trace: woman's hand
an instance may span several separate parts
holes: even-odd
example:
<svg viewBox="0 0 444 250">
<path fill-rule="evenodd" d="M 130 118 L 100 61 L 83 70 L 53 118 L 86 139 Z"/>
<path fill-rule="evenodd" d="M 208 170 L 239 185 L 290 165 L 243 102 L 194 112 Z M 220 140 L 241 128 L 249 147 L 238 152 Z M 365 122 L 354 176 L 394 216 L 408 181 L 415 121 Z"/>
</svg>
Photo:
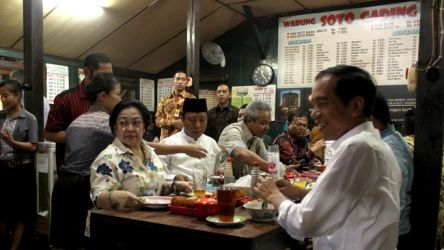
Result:
<svg viewBox="0 0 444 250">
<path fill-rule="evenodd" d="M 1 130 L 3 131 L 0 131 L 0 138 L 4 140 L 4 141 L 10 145 L 12 145 L 13 139 L 13 138 L 9 132 L 10 131 L 5 130 Z"/>
<path fill-rule="evenodd" d="M 112 191 L 111 196 L 113 204 L 117 204 L 118 208 L 128 208 L 132 209 L 142 205 L 140 200 L 137 196 L 130 192 L 126 191 Z"/>
</svg>

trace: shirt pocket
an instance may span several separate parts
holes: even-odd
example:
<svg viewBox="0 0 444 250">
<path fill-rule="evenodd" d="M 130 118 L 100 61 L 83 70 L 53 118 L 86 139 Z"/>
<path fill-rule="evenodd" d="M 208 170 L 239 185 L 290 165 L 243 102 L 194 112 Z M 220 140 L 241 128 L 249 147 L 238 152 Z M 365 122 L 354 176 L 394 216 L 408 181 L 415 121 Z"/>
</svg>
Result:
<svg viewBox="0 0 444 250">
<path fill-rule="evenodd" d="M 22 127 L 18 126 L 13 134 L 14 139 L 20 141 L 28 141 L 28 129 L 26 127 Z"/>
</svg>

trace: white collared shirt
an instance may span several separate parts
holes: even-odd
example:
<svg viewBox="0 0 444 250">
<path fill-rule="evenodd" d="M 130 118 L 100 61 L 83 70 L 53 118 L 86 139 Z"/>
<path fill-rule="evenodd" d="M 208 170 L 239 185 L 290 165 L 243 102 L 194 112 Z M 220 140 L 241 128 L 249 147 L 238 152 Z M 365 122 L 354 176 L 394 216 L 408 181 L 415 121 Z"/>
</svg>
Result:
<svg viewBox="0 0 444 250">
<path fill-rule="evenodd" d="M 399 192 L 401 184 L 401 174 L 393 153 L 387 145 L 382 140 L 378 132 L 373 126 L 371 122 L 365 122 L 355 127 L 333 143 L 334 154 L 325 171 L 318 179 L 313 190 L 307 194 L 300 204 L 295 204 L 288 200 L 283 202 L 279 208 L 278 223 L 294 238 L 314 237 L 314 249 L 388 249 L 392 250 L 396 248 L 398 238 L 399 216 Z"/>
<path fill-rule="evenodd" d="M 183 128 L 180 132 L 163 139 L 160 143 L 171 145 L 179 145 L 196 144 L 201 146 L 207 150 L 208 152 L 206 157 L 200 159 L 189 156 L 183 153 L 172 154 L 168 155 L 160 155 L 159 157 L 164 165 L 165 172 L 167 173 L 167 179 L 173 179 L 175 175 L 179 174 L 186 175 L 192 180 L 193 166 L 200 165 L 206 166 L 208 175 L 211 176 L 220 167 L 221 151 L 215 140 L 210 137 L 203 134 L 195 141 L 194 138 L 187 136 Z"/>
</svg>

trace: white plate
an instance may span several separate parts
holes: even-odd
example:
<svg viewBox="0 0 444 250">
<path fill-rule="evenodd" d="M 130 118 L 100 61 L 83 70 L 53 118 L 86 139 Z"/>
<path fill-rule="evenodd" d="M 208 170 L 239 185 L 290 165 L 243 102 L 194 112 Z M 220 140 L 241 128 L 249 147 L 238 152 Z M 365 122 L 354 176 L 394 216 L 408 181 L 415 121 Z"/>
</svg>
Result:
<svg viewBox="0 0 444 250">
<path fill-rule="evenodd" d="M 219 215 L 215 215 L 213 216 L 208 216 L 206 219 L 207 221 L 212 223 L 215 225 L 223 227 L 227 226 L 231 226 L 240 224 L 246 220 L 246 218 L 242 216 L 236 215 L 234 217 L 233 222 L 223 222 L 219 220 Z"/>
<path fill-rule="evenodd" d="M 141 203 L 142 201 L 143 206 L 150 208 L 158 209 L 163 208 L 167 208 L 168 206 L 171 202 L 172 197 L 166 196 L 143 196 L 145 197 L 140 197 Z"/>
</svg>

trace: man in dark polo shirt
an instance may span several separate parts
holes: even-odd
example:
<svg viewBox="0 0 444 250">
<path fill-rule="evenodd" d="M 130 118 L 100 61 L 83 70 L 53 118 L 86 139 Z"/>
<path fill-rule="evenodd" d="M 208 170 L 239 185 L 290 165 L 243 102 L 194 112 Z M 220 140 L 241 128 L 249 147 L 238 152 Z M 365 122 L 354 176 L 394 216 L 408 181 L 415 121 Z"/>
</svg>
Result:
<svg viewBox="0 0 444 250">
<path fill-rule="evenodd" d="M 51 108 L 49 113 L 47 122 L 44 133 L 45 140 L 47 140 L 56 142 L 56 152 L 57 170 L 63 164 L 65 155 L 66 130 L 73 120 L 88 111 L 89 105 L 85 92 L 85 86 L 90 83 L 91 79 L 98 73 L 112 73 L 112 66 L 110 58 L 106 55 L 101 53 L 93 53 L 85 58 L 84 65 L 84 69 L 85 77 L 80 84 L 73 88 L 64 91 L 56 96 L 54 100 L 54 104 Z"/>
<path fill-rule="evenodd" d="M 217 88 L 216 92 L 216 96 L 218 103 L 218 105 L 208 111 L 208 123 L 207 128 L 205 134 L 218 141 L 219 137 L 223 130 L 226 126 L 237 121 L 238 114 L 239 110 L 237 107 L 231 105 L 231 92 L 230 87 L 226 84 L 220 84 Z"/>
</svg>

